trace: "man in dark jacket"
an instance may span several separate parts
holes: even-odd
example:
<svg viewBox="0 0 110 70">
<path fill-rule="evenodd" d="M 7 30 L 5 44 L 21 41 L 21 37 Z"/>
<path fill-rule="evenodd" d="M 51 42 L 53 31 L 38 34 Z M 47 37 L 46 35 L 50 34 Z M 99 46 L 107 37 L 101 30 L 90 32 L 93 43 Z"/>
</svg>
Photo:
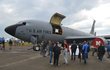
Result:
<svg viewBox="0 0 110 70">
<path fill-rule="evenodd" d="M 12 48 L 13 42 L 10 38 L 9 42 L 9 46 L 10 46 L 9 50 L 13 49 Z"/>
<path fill-rule="evenodd" d="M 81 60 L 82 56 L 81 58 L 82 52 L 82 44 L 80 42 L 78 45 L 79 52 L 78 56 L 80 63 L 81 61 Z"/>
<path fill-rule="evenodd" d="M 58 43 L 56 43 L 53 49 L 54 55 L 54 65 L 58 66 L 59 58 L 60 52 L 61 54 L 61 49 L 58 45 Z"/>
<path fill-rule="evenodd" d="M 2 47 L 4 51 L 5 49 L 5 39 L 3 37 L 3 41 L 2 44 L 3 42 L 3 47 Z"/>
<path fill-rule="evenodd" d="M 73 43 L 71 46 L 71 60 L 73 60 L 73 55 L 74 57 L 74 62 L 76 58 L 76 53 L 77 45 L 74 40 Z"/>
<path fill-rule="evenodd" d="M 105 53 L 105 46 L 104 46 L 101 44 L 98 48 L 98 58 L 101 62 Z"/>
</svg>

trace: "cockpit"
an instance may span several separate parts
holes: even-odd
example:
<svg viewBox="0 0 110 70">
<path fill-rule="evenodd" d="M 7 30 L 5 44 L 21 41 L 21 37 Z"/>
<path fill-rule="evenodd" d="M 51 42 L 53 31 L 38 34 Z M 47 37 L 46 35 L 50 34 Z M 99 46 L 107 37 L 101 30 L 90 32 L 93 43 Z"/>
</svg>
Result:
<svg viewBox="0 0 110 70">
<path fill-rule="evenodd" d="M 16 24 L 12 25 L 5 28 L 5 31 L 13 36 L 15 36 L 16 28 L 20 26 L 26 25 L 26 22 L 19 22 Z"/>
</svg>

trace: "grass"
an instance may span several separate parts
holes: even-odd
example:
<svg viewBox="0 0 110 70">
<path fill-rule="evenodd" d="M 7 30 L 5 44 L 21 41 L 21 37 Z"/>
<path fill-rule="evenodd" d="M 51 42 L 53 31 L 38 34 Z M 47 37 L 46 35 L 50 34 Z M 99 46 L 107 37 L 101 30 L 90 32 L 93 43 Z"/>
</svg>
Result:
<svg viewBox="0 0 110 70">
<path fill-rule="evenodd" d="M 13 43 L 13 46 L 18 46 L 25 47 L 32 46 L 32 43 L 24 42 L 25 43 L 20 43 L 16 44 L 18 43 Z M 5 42 L 5 46 L 9 46 L 9 43 L 7 42 Z"/>
</svg>

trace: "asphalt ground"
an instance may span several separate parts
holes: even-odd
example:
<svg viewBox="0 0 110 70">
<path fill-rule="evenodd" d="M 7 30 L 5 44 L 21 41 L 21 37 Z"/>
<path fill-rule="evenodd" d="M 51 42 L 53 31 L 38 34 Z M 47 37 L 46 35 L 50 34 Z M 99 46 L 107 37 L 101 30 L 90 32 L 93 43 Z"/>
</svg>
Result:
<svg viewBox="0 0 110 70">
<path fill-rule="evenodd" d="M 63 64 L 64 60 L 63 61 L 63 56 L 62 54 L 60 55 L 59 66 L 57 67 L 49 64 L 49 59 L 48 55 L 47 57 L 42 57 L 44 56 L 40 55 L 40 52 L 31 50 L 27 50 L 31 47 L 13 47 L 12 50 L 9 50 L 8 46 L 5 51 L 1 50 L 0 51 L 0 70 L 110 70 L 110 59 L 106 58 L 106 55 L 105 55 L 103 60 L 102 62 L 98 60 L 96 56 L 91 56 L 91 51 L 89 54 L 89 59 L 87 60 L 87 64 L 84 64 L 83 61 L 81 62 L 80 63 L 77 57 L 76 61 L 71 61 L 69 57 L 69 64 L 67 65 Z"/>
</svg>

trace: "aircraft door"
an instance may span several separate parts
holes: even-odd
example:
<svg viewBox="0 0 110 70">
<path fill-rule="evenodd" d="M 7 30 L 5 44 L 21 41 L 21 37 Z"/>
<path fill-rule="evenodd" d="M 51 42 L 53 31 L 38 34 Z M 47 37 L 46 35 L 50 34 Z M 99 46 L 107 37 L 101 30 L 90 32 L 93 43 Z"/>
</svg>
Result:
<svg viewBox="0 0 110 70">
<path fill-rule="evenodd" d="M 38 44 L 38 40 L 39 36 L 37 35 L 32 35 L 31 37 L 31 41 L 33 44 L 33 50 L 35 51 L 39 51 L 40 50 L 40 46 Z"/>
<path fill-rule="evenodd" d="M 51 17 L 50 22 L 50 23 L 52 26 L 53 31 L 52 29 L 53 33 L 53 34 L 57 34 L 62 35 L 62 31 L 63 33 L 61 26 L 61 22 L 65 17 L 65 16 L 58 13 L 56 13 Z"/>
<path fill-rule="evenodd" d="M 31 38 L 31 40 L 30 40 L 33 44 L 37 44 L 38 36 L 39 35 L 32 35 Z"/>
</svg>

